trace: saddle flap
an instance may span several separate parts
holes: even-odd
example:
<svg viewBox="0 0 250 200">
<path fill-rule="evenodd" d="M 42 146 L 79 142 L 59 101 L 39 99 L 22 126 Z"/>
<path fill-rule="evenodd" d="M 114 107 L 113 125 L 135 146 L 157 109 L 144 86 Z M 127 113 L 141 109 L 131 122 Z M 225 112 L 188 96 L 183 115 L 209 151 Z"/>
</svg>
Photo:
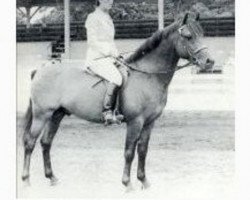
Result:
<svg viewBox="0 0 250 200">
<path fill-rule="evenodd" d="M 128 74 L 128 69 L 126 65 L 122 63 L 118 62 L 117 62 L 113 59 L 112 59 L 108 61 L 95 61 L 88 63 L 88 65 L 86 71 L 90 73 L 89 74 L 99 77 L 101 79 L 106 80 L 115 84 L 121 87 L 123 85 L 127 82 Z M 103 80 L 99 80 L 92 86 L 97 86 Z"/>
</svg>

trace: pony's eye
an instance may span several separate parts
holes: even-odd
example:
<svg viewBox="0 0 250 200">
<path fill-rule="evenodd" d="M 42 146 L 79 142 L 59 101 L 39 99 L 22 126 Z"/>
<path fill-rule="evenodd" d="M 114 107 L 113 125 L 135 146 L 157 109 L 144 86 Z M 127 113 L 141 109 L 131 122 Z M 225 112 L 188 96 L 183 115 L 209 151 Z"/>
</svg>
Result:
<svg viewBox="0 0 250 200">
<path fill-rule="evenodd" d="M 189 31 L 185 31 L 184 33 L 184 30 L 182 36 L 189 40 L 193 39 L 192 38 L 192 35 Z"/>
<path fill-rule="evenodd" d="M 183 27 L 182 27 L 178 29 L 179 34 L 182 35 L 182 33 Z"/>
<path fill-rule="evenodd" d="M 191 40 L 192 38 L 192 36 L 190 35 L 185 37 L 188 39 L 186 40 Z"/>
<path fill-rule="evenodd" d="M 182 28 L 178 28 L 180 29 L 178 30 L 181 36 L 189 40 L 192 39 L 192 33 L 191 35 L 190 31 L 183 27 L 180 27 Z"/>
</svg>

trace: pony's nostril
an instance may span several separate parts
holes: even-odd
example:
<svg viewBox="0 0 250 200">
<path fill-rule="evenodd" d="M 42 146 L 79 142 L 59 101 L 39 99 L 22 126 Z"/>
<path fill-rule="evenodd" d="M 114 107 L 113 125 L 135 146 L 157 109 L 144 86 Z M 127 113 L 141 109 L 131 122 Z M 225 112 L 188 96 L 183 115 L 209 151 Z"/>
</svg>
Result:
<svg viewBox="0 0 250 200">
<path fill-rule="evenodd" d="M 197 61 L 197 59 L 196 58 L 192 58 L 193 62 L 196 63 Z"/>
<path fill-rule="evenodd" d="M 206 61 L 206 64 L 210 64 L 213 65 L 214 64 L 214 60 L 208 58 Z"/>
</svg>

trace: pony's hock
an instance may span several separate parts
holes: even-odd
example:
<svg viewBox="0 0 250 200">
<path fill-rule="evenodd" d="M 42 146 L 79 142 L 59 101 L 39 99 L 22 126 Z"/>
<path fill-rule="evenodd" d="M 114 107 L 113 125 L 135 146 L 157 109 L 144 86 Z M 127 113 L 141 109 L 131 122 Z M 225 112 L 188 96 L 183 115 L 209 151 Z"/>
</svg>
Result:
<svg viewBox="0 0 250 200">
<path fill-rule="evenodd" d="M 175 22 L 166 28 L 155 33 L 140 46 L 126 61 L 131 68 L 129 68 L 129 76 L 126 82 L 121 88 L 118 102 L 120 110 L 125 117 L 124 121 L 127 125 L 127 129 L 124 154 L 125 160 L 122 181 L 127 187 L 131 186 L 130 176 L 131 168 L 135 153 L 137 147 L 138 159 L 137 178 L 146 186 L 145 180 L 148 180 L 145 171 L 145 165 L 150 135 L 156 119 L 160 116 L 167 102 L 168 88 L 170 82 L 177 68 L 177 64 L 180 58 L 186 59 L 197 64 L 202 69 L 212 68 L 213 61 L 200 41 L 202 34 L 202 30 L 197 19 L 191 18 L 187 13 L 183 19 Z M 31 88 L 30 104 L 26 116 L 26 121 L 24 125 L 24 160 L 23 175 L 25 182 L 29 182 L 30 168 L 30 159 L 37 140 L 41 133 L 43 133 L 41 140 L 43 145 L 43 155 L 45 174 L 54 174 L 52 168 L 50 156 L 50 148 L 54 137 L 64 116 L 68 114 L 72 114 L 80 118 L 97 123 L 103 123 L 102 118 L 102 112 L 104 96 L 106 91 L 106 85 L 104 81 L 101 82 L 93 88 L 92 86 L 101 79 L 83 71 L 82 67 L 66 67 L 64 62 L 59 62 L 52 67 L 47 65 L 39 69 L 33 77 Z M 49 177 L 52 183 L 54 178 Z"/>
</svg>

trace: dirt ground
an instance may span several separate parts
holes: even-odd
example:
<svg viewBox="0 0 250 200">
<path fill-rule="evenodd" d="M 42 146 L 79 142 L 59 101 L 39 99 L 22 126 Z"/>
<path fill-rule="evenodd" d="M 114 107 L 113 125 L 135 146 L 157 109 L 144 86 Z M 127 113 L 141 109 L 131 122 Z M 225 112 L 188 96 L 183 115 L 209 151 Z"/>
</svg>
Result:
<svg viewBox="0 0 250 200">
<path fill-rule="evenodd" d="M 123 154 L 125 135 L 125 125 L 119 126 L 105 127 L 71 117 L 66 117 L 63 121 L 54 141 L 51 152 L 54 171 L 60 182 L 57 186 L 50 186 L 48 181 L 44 178 L 43 171 L 42 155 L 40 145 L 37 145 L 32 157 L 31 170 L 31 182 L 32 186 L 27 188 L 23 187 L 21 180 L 21 173 L 23 153 L 21 138 L 21 115 L 18 115 L 17 160 L 18 166 L 17 173 L 18 197 L 44 197 L 48 198 L 52 197 L 61 198 L 154 198 L 196 200 L 211 199 L 218 199 L 222 200 L 234 199 L 234 111 L 165 111 L 157 123 L 150 140 L 146 169 L 148 178 L 151 183 L 151 187 L 147 190 L 141 190 L 141 185 L 136 179 L 136 171 L 137 157 L 135 157 L 132 170 L 132 183 L 134 187 L 134 191 L 127 193 L 121 183 L 121 179 L 124 161 Z"/>
</svg>

